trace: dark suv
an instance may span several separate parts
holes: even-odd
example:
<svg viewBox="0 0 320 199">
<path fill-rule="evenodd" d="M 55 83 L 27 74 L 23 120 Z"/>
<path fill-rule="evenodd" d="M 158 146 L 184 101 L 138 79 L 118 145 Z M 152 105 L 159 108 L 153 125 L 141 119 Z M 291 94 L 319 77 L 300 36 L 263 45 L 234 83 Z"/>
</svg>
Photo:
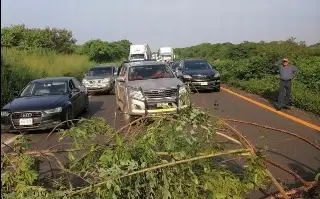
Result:
<svg viewBox="0 0 320 199">
<path fill-rule="evenodd" d="M 213 66 L 207 61 L 203 59 L 186 59 L 181 61 L 179 66 L 177 67 L 176 72 L 177 76 L 190 86 L 190 89 L 195 90 L 211 90 L 220 91 L 220 76 L 219 72 L 215 70 Z"/>
</svg>

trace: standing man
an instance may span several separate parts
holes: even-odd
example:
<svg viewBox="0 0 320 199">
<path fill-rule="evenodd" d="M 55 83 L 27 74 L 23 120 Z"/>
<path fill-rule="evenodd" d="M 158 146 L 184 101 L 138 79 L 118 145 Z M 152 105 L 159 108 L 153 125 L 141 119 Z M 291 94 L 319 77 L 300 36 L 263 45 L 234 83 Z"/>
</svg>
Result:
<svg viewBox="0 0 320 199">
<path fill-rule="evenodd" d="M 278 103 L 277 110 L 281 110 L 284 107 L 290 104 L 291 104 L 291 95 L 292 81 L 293 77 L 297 74 L 298 70 L 296 66 L 290 65 L 289 66 L 289 61 L 286 57 L 282 60 L 282 64 L 279 63 L 275 64 L 279 67 L 280 77 L 280 85 L 278 99 Z"/>
</svg>

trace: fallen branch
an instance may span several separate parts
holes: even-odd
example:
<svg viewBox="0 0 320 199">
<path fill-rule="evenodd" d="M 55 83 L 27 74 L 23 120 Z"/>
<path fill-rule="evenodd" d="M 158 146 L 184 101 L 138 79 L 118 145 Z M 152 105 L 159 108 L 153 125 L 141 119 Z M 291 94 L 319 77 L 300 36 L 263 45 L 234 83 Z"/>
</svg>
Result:
<svg viewBox="0 0 320 199">
<path fill-rule="evenodd" d="M 225 121 L 230 121 L 238 123 L 246 124 L 255 126 L 260 127 L 266 129 L 272 130 L 286 134 L 290 135 L 299 139 L 309 144 L 315 148 L 320 151 L 320 146 L 318 146 L 314 143 L 305 138 L 302 137 L 297 134 L 284 130 L 272 127 L 265 125 L 263 125 L 251 122 L 244 121 L 240 120 L 233 119 L 229 119 L 225 118 L 227 119 L 221 119 Z"/>
<path fill-rule="evenodd" d="M 198 160 L 210 158 L 223 155 L 239 154 L 248 152 L 251 150 L 247 149 L 240 149 L 236 150 L 233 150 L 222 152 L 212 154 L 201 156 L 196 157 L 182 160 L 178 161 L 171 162 L 143 169 L 120 176 L 119 179 L 146 172 L 148 172 L 162 168 L 176 165 L 190 162 Z M 71 193 L 71 195 L 75 195 L 86 191 L 92 189 L 90 188 L 101 186 L 107 183 L 109 181 L 103 181 L 94 185 L 77 190 Z"/>
<path fill-rule="evenodd" d="M 222 120 L 220 120 L 223 124 L 229 127 L 235 135 L 239 137 L 239 141 L 243 144 L 243 146 L 250 149 L 251 154 L 256 155 L 256 149 L 252 143 L 241 133 L 226 122 Z M 286 193 L 284 189 L 279 183 L 270 171 L 266 168 L 265 171 L 268 176 L 273 183 L 279 191 L 283 196 L 285 199 L 289 199 L 289 198 Z"/>
</svg>

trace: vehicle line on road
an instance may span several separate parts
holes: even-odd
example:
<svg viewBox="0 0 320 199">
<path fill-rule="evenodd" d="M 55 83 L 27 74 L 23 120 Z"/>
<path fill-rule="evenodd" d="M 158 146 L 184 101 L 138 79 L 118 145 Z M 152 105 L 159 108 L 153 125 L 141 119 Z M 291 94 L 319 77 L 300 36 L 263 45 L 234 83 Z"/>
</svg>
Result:
<svg viewBox="0 0 320 199">
<path fill-rule="evenodd" d="M 320 132 L 320 126 L 318 126 L 316 125 L 301 119 L 288 114 L 280 111 L 277 111 L 276 109 L 261 103 L 249 98 L 228 89 L 223 87 L 221 87 L 222 90 L 240 98 L 263 108 L 270 111 L 282 116 L 293 121 L 308 127 L 312 129 L 316 130 Z"/>
</svg>

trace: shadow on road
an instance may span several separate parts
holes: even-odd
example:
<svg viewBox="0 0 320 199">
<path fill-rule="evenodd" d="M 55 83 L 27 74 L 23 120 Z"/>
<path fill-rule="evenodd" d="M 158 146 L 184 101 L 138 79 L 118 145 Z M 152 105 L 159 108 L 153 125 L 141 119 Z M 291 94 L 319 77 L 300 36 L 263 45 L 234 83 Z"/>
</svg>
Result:
<svg viewBox="0 0 320 199">
<path fill-rule="evenodd" d="M 274 108 L 277 108 L 278 94 L 278 89 L 274 91 L 266 90 L 262 95 L 262 97 L 266 99 Z"/>
<path fill-rule="evenodd" d="M 102 101 L 90 101 L 89 106 L 89 110 L 84 114 L 79 117 L 89 118 L 95 115 L 97 112 L 105 110 L 103 109 L 102 109 L 104 102 Z"/>
</svg>

